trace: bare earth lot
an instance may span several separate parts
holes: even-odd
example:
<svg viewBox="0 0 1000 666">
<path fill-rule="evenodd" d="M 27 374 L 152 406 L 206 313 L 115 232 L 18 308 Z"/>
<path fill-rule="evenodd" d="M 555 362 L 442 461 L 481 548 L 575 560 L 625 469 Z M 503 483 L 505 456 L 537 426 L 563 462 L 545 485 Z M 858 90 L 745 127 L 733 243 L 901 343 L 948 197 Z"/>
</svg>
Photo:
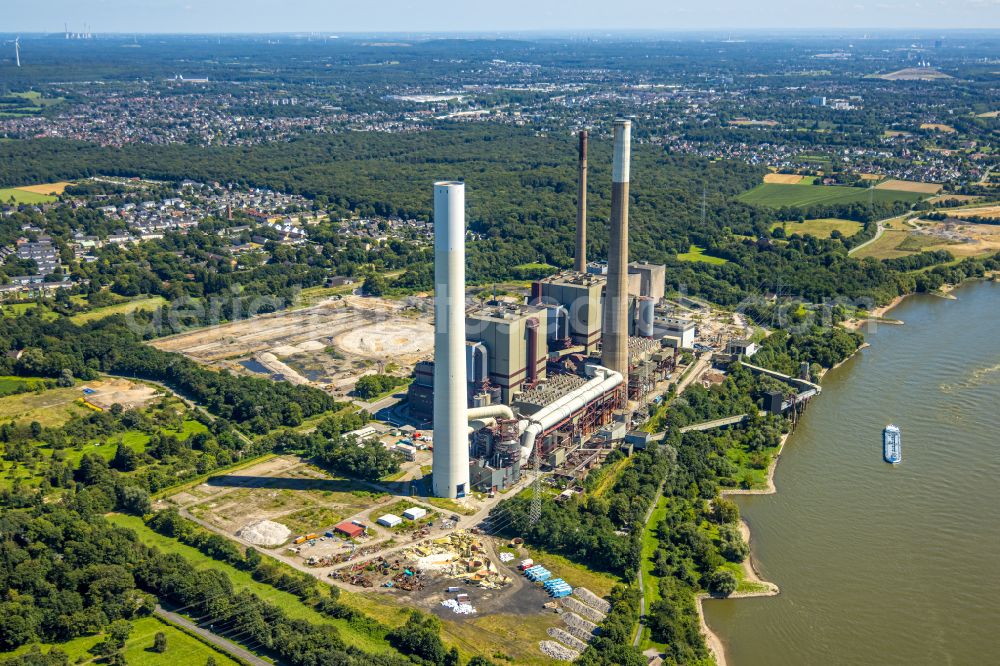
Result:
<svg viewBox="0 0 1000 666">
<path fill-rule="evenodd" d="M 332 299 L 304 308 L 284 311 L 162 338 L 151 343 L 159 349 L 181 353 L 199 362 L 243 373 L 251 372 L 248 365 L 261 372 L 277 374 L 294 383 L 340 388 L 352 385 L 361 375 L 375 371 L 377 364 L 389 358 L 407 372 L 417 361 L 433 356 L 433 330 L 428 313 L 399 302 L 380 299 L 348 296 L 342 299 Z"/>
</svg>

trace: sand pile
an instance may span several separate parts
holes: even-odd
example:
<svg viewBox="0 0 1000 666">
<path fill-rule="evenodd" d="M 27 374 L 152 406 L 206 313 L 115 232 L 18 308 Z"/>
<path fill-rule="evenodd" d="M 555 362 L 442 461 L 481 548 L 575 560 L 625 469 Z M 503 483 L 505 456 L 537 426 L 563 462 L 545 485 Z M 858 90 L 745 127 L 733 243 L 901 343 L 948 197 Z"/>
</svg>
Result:
<svg viewBox="0 0 1000 666">
<path fill-rule="evenodd" d="M 277 546 L 283 544 L 291 535 L 291 530 L 282 524 L 268 520 L 260 520 L 248 524 L 237 531 L 236 535 L 242 539 L 255 545 L 266 546 Z"/>
</svg>

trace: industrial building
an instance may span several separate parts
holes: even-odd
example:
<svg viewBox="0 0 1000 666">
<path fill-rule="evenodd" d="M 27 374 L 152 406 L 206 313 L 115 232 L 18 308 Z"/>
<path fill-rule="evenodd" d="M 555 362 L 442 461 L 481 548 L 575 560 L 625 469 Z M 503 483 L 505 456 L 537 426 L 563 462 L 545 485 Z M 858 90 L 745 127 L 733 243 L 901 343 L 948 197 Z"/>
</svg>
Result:
<svg viewBox="0 0 1000 666">
<path fill-rule="evenodd" d="M 571 474 L 582 473 L 596 463 L 608 442 L 596 449 L 585 448 L 596 433 L 608 431 L 613 441 L 621 441 L 627 431 L 626 400 L 642 398 L 673 370 L 677 348 L 693 343 L 694 324 L 656 315 L 656 309 L 665 294 L 665 266 L 628 261 L 628 201 L 631 122 L 617 119 L 614 125 L 612 208 L 608 263 L 603 271 L 586 262 L 586 212 L 587 134 L 581 133 L 575 270 L 561 272 L 534 282 L 527 304 L 493 301 L 464 310 L 460 295 L 464 294 L 464 188 L 454 182 L 435 185 L 435 362 L 418 364 L 409 390 L 411 414 L 423 415 L 433 411 L 435 439 L 433 466 L 434 493 L 443 497 L 462 497 L 471 488 L 486 491 L 507 490 L 519 481 L 525 466 L 546 464 L 572 467 Z M 677 340 L 662 337 L 676 332 Z"/>
<path fill-rule="evenodd" d="M 630 278 L 637 275 L 639 283 L 637 288 L 633 288 L 630 281 L 630 295 L 651 298 L 655 303 L 659 303 L 665 296 L 666 266 L 661 264 L 653 264 L 642 262 L 631 262 L 628 266 Z"/>
<path fill-rule="evenodd" d="M 468 311 L 465 318 L 465 339 L 474 344 L 472 348 L 475 352 L 472 357 L 478 361 L 474 366 L 473 384 L 488 389 L 487 382 L 500 389 L 501 402 L 509 403 L 512 395 L 524 386 L 532 386 L 545 377 L 548 349 L 548 309 L 530 305 L 492 302 Z"/>
<path fill-rule="evenodd" d="M 656 315 L 654 322 L 654 336 L 662 338 L 669 339 L 671 346 L 684 349 L 689 349 L 693 347 L 696 330 L 696 325 L 692 320 L 662 315 Z"/>
<path fill-rule="evenodd" d="M 563 308 L 567 318 L 569 337 L 572 345 L 582 347 L 585 353 L 596 351 L 601 340 L 602 330 L 602 300 L 607 278 L 602 276 L 572 271 L 564 271 L 535 282 L 532 287 L 532 302 Z"/>
</svg>

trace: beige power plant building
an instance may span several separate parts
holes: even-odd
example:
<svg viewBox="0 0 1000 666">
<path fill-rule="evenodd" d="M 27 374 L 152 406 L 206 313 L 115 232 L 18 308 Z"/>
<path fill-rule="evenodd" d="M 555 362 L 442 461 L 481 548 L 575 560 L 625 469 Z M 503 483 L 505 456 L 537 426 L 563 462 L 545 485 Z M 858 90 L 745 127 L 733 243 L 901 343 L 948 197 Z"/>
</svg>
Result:
<svg viewBox="0 0 1000 666">
<path fill-rule="evenodd" d="M 568 315 L 570 340 L 574 346 L 583 346 L 586 354 L 596 350 L 601 340 L 602 326 L 602 300 L 606 282 L 605 276 L 573 271 L 564 271 L 540 280 L 533 285 L 534 290 L 533 299 L 545 304 L 556 304 L 564 307 Z"/>
<path fill-rule="evenodd" d="M 500 388 L 502 402 L 509 403 L 512 395 L 537 382 L 545 377 L 547 360 L 547 321 L 549 316 L 548 309 L 531 305 L 498 302 L 476 307 L 466 312 L 465 325 L 465 340 L 479 342 L 487 349 L 487 372 L 490 383 Z"/>
</svg>

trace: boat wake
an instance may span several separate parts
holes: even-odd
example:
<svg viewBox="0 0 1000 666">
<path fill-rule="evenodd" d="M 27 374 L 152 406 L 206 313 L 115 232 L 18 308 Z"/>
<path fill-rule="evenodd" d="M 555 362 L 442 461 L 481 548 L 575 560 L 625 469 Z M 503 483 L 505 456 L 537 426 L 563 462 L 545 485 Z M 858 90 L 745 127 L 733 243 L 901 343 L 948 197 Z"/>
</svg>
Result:
<svg viewBox="0 0 1000 666">
<path fill-rule="evenodd" d="M 940 390 L 945 393 L 953 393 L 962 390 L 973 389 L 981 387 L 1000 383 L 1000 361 L 994 365 L 973 370 L 969 377 L 963 381 L 954 383 L 945 383 L 940 385 Z"/>
</svg>

